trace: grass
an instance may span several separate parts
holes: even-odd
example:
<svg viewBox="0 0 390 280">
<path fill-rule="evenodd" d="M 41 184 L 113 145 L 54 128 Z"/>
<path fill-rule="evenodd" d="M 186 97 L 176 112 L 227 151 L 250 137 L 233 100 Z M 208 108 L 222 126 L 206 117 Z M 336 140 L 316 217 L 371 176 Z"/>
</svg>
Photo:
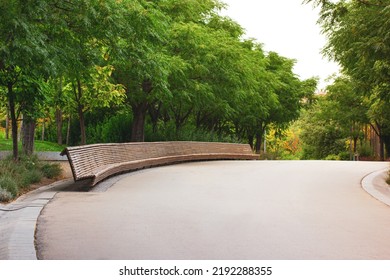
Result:
<svg viewBox="0 0 390 280">
<path fill-rule="evenodd" d="M 58 152 L 62 151 L 65 147 L 66 146 L 59 145 L 56 143 L 45 141 L 35 140 L 35 151 L 40 152 Z M 12 139 L 5 139 L 5 135 L 4 128 L 0 127 L 0 151 L 12 151 L 13 147 Z M 19 150 L 22 150 L 21 143 L 21 142 L 18 143 L 19 147 Z"/>
<path fill-rule="evenodd" d="M 0 161 L 0 202 L 7 202 L 30 190 L 31 185 L 38 183 L 44 178 L 53 179 L 60 176 L 62 172 L 62 170 L 59 164 L 45 163 L 38 160 L 37 156 L 33 156 L 31 157 L 23 157 L 17 162 L 13 161 L 11 157 L 4 160 Z"/>
<path fill-rule="evenodd" d="M 55 152 L 59 152 L 63 150 L 65 146 L 58 145 L 58 144 L 46 141 L 35 140 L 35 151 L 40 152 L 50 152 L 48 151 Z M 12 140 L 8 139 L 9 140 L 0 138 L 0 151 L 12 151 Z M 19 144 L 19 150 L 23 149 L 22 148 L 20 142 Z"/>
</svg>

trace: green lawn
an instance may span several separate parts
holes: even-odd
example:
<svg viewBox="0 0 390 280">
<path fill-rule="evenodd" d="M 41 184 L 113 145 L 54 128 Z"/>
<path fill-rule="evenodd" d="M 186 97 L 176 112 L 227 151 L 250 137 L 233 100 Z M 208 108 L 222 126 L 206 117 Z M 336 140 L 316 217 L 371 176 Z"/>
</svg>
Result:
<svg viewBox="0 0 390 280">
<path fill-rule="evenodd" d="M 61 151 L 66 147 L 64 146 L 59 145 L 56 143 L 52 143 L 52 142 L 36 140 L 35 143 L 35 151 L 40 151 L 38 152 L 47 151 L 59 152 Z M 0 151 L 12 151 L 12 141 L 11 139 L 7 140 L 3 138 L 0 132 Z M 19 148 L 21 149 L 21 141 L 19 144 Z"/>
</svg>

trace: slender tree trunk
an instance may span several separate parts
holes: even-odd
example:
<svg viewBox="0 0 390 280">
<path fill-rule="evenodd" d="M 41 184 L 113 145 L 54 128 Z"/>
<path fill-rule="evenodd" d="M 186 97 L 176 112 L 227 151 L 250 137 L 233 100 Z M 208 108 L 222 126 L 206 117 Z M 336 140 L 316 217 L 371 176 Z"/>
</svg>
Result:
<svg viewBox="0 0 390 280">
<path fill-rule="evenodd" d="M 79 104 L 78 106 L 78 110 L 79 120 L 80 126 L 81 140 L 80 144 L 83 145 L 87 144 L 86 143 L 86 134 L 85 119 L 83 109 L 83 105 Z"/>
<path fill-rule="evenodd" d="M 9 106 L 7 106 L 6 115 L 6 120 L 5 137 L 8 141 L 9 138 L 10 124 L 10 117 Z"/>
<path fill-rule="evenodd" d="M 61 107 L 61 103 L 63 88 L 63 77 L 61 76 L 59 80 L 58 86 L 57 97 L 56 106 L 57 106 L 56 110 L 55 115 L 57 130 L 57 143 L 60 145 L 64 144 L 63 143 L 63 135 L 62 131 L 63 123 L 63 113 Z"/>
<path fill-rule="evenodd" d="M 82 89 L 81 81 L 78 78 L 77 83 L 77 89 L 78 111 L 80 127 L 81 145 L 85 145 L 86 143 L 86 130 L 85 123 L 84 110 L 84 106 L 85 105 L 81 104 L 81 99 L 83 94 Z"/>
<path fill-rule="evenodd" d="M 69 115 L 67 127 L 66 143 L 67 146 L 69 146 L 70 140 L 70 136 L 71 120 L 71 115 Z"/>
<path fill-rule="evenodd" d="M 133 112 L 134 116 L 133 119 L 132 130 L 131 141 L 134 142 L 144 142 L 145 119 L 150 104 L 148 102 L 145 97 L 145 101 L 143 101 L 137 104 L 132 105 Z M 153 89 L 153 85 L 151 81 L 149 80 L 144 80 L 142 83 L 142 90 L 144 95 L 147 96 L 151 93 Z"/>
<path fill-rule="evenodd" d="M 248 143 L 252 149 L 253 151 L 254 147 L 254 135 L 252 134 L 248 134 Z"/>
<path fill-rule="evenodd" d="M 22 128 L 22 145 L 24 154 L 28 156 L 32 155 L 34 151 L 34 139 L 36 124 L 35 120 L 30 118 L 28 118 L 24 120 Z"/>
<path fill-rule="evenodd" d="M 19 156 L 18 145 L 18 129 L 16 116 L 15 107 L 15 102 L 13 90 L 13 84 L 9 82 L 8 87 L 8 94 L 9 108 L 11 120 L 11 130 L 13 146 L 13 158 L 16 162 L 17 161 Z"/>
<path fill-rule="evenodd" d="M 20 125 L 16 127 L 18 127 L 18 136 L 17 134 L 18 142 L 22 141 L 21 140 L 22 133 L 23 119 L 23 114 L 20 114 L 20 118 L 19 116 L 20 121 Z M 18 120 L 18 117 L 17 118 Z"/>
<path fill-rule="evenodd" d="M 149 115 L 151 119 L 152 125 L 152 129 L 153 133 L 156 133 L 157 131 L 158 119 L 159 121 L 160 115 L 162 104 L 162 102 L 160 102 L 155 106 L 151 107 L 148 109 Z"/>
<path fill-rule="evenodd" d="M 263 134 L 261 133 L 257 133 L 256 136 L 256 145 L 255 147 L 257 155 L 258 153 L 259 155 L 261 151 L 262 137 Z"/>
<path fill-rule="evenodd" d="M 44 141 L 45 139 L 45 123 L 46 123 L 45 119 L 43 119 L 42 126 L 41 140 Z"/>
<path fill-rule="evenodd" d="M 62 132 L 63 120 L 63 114 L 61 109 L 57 107 L 55 115 L 56 120 L 57 132 L 57 143 L 60 145 L 64 144 L 63 143 L 63 136 Z"/>
<path fill-rule="evenodd" d="M 131 142 L 144 142 L 144 128 L 145 124 L 146 112 L 147 105 L 148 104 L 144 103 L 136 106 L 133 106 L 133 114 L 134 114 L 132 126 Z"/>
<path fill-rule="evenodd" d="M 385 160 L 385 147 L 383 137 L 381 137 L 379 138 L 380 144 L 380 160 L 383 161 Z"/>
</svg>

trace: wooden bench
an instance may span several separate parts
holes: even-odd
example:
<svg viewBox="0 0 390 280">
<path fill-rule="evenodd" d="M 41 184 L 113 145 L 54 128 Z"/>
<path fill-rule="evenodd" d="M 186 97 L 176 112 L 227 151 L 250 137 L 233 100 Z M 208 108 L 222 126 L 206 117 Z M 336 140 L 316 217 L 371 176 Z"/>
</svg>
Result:
<svg viewBox="0 0 390 280">
<path fill-rule="evenodd" d="M 60 155 L 67 155 L 75 181 L 90 180 L 90 186 L 94 186 L 99 182 L 111 176 L 122 173 L 150 167 L 191 161 L 212 160 L 251 160 L 258 159 L 259 156 L 253 153 L 249 145 L 241 144 L 224 143 L 202 142 L 144 142 L 140 143 L 127 143 L 105 144 L 99 144 L 69 147 L 64 150 Z"/>
</svg>

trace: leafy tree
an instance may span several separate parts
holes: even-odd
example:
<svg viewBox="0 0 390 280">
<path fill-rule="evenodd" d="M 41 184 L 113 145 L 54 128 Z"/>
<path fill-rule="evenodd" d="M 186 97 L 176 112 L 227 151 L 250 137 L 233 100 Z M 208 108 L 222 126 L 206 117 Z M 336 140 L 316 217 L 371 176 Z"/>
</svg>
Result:
<svg viewBox="0 0 390 280">
<path fill-rule="evenodd" d="M 352 140 L 352 150 L 355 155 L 357 152 L 357 140 L 362 137 L 362 127 L 369 123 L 367 115 L 369 105 L 366 99 L 354 82 L 347 76 L 341 76 L 336 78 L 332 85 L 328 86 L 327 90 L 328 92 L 327 99 L 334 101 L 335 103 L 332 109 L 330 118 L 338 122 L 338 124 Z"/>
<path fill-rule="evenodd" d="M 119 44 L 122 51 L 123 55 L 114 58 L 114 64 L 115 69 L 114 76 L 117 82 L 124 85 L 127 97 L 126 102 L 131 107 L 133 114 L 133 120 L 131 138 L 132 141 L 144 141 L 144 137 L 145 121 L 148 109 L 160 100 L 170 94 L 168 87 L 168 77 L 170 70 L 170 57 L 166 54 L 167 35 L 169 18 L 160 11 L 155 4 L 149 1 L 142 0 L 138 1 L 125 0 L 120 3 L 127 10 L 124 11 L 124 23 L 128 32 L 123 33 Z"/>
<path fill-rule="evenodd" d="M 300 138 L 303 144 L 303 159 L 324 159 L 331 155 L 336 156 L 346 151 L 346 140 L 348 135 L 346 131 L 335 118 L 332 117 L 334 107 L 337 106 L 337 102 L 324 98 L 320 98 L 309 110 L 305 110 L 299 122 L 299 125 L 302 130 L 300 134 Z"/>
<path fill-rule="evenodd" d="M 5 87 L 9 110 L 11 119 L 13 146 L 13 156 L 14 160 L 18 160 L 18 146 L 17 141 L 18 137 L 17 122 L 18 91 L 14 88 L 20 83 L 22 77 L 32 76 L 39 77 L 44 73 L 48 73 L 53 67 L 50 57 L 50 53 L 52 53 L 52 47 L 46 44 L 48 39 L 47 34 L 45 34 L 45 22 L 47 22 L 48 6 L 47 1 L 40 0 L 22 1 L 14 0 L 16 1 L 1 1 L 0 6 L 0 85 Z"/>
<path fill-rule="evenodd" d="M 323 31 L 329 39 L 328 43 L 324 50 L 324 53 L 338 62 L 342 67 L 345 73 L 351 77 L 360 88 L 360 91 L 365 92 L 374 107 L 378 104 L 384 102 L 385 106 L 390 106 L 390 97 L 389 93 L 390 89 L 390 40 L 390 23 L 388 19 L 390 16 L 390 1 L 386 0 L 361 0 L 339 1 L 338 2 L 326 0 L 307 0 L 306 3 L 312 3 L 321 8 L 320 17 L 320 21 Z M 379 133 L 382 145 L 381 150 L 381 158 L 385 159 L 385 145 L 389 151 L 390 147 L 387 122 L 379 121 L 385 126 L 380 128 L 384 133 Z M 378 123 L 377 119 L 372 122 Z"/>
</svg>

